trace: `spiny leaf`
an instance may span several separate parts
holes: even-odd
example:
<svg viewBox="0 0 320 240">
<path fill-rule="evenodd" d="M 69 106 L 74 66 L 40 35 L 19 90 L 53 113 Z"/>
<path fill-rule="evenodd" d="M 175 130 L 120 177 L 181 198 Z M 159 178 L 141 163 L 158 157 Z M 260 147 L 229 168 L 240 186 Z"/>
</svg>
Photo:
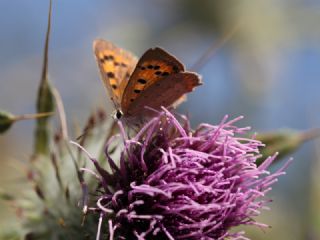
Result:
<svg viewBox="0 0 320 240">
<path fill-rule="evenodd" d="M 263 156 L 256 162 L 259 166 L 267 157 L 272 155 L 278 152 L 279 154 L 276 160 L 279 160 L 287 156 L 295 151 L 305 142 L 320 136 L 320 129 L 314 129 L 307 131 L 303 131 L 305 132 L 289 129 L 284 129 L 276 132 L 266 133 L 262 133 L 257 135 L 257 139 L 266 145 L 265 147 L 261 148 L 260 152 Z"/>
<path fill-rule="evenodd" d="M 49 42 L 51 27 L 51 20 L 52 2 L 50 1 L 48 18 L 48 22 L 46 36 L 44 51 L 43 63 L 41 79 L 40 85 L 38 90 L 37 103 L 37 113 L 44 112 L 53 112 L 55 107 L 54 106 L 54 100 L 52 92 L 52 88 L 49 82 L 48 77 L 48 56 Z M 47 154 L 48 152 L 48 135 L 49 137 L 48 121 L 49 117 L 38 119 L 35 134 L 35 147 L 34 151 L 36 155 L 38 153 Z"/>
</svg>

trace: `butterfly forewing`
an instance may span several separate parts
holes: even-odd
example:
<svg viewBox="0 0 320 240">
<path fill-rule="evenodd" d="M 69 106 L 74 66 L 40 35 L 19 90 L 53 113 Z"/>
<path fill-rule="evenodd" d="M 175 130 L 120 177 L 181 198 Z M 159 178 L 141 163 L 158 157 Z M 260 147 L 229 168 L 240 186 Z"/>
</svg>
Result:
<svg viewBox="0 0 320 240">
<path fill-rule="evenodd" d="M 119 108 L 124 90 L 138 60 L 129 52 L 122 49 L 107 41 L 100 39 L 94 40 L 93 47 L 94 51 L 101 75 L 101 78 L 116 108 Z"/>
<path fill-rule="evenodd" d="M 125 115 L 130 116 L 137 116 L 142 115 L 149 110 L 144 107 L 148 106 L 154 109 L 158 109 L 162 106 L 167 107 L 173 104 L 185 94 L 192 91 L 196 86 L 202 85 L 200 78 L 197 74 L 189 72 L 183 72 L 179 73 L 173 74 L 157 82 L 144 91 L 131 103 L 127 109 L 123 110 Z"/>
<path fill-rule="evenodd" d="M 176 58 L 160 48 L 154 48 L 146 51 L 143 55 L 139 60 L 134 71 L 133 72 L 123 93 L 123 96 L 121 102 L 121 108 L 124 113 L 125 114 L 130 107 L 139 97 L 143 93 L 153 86 L 156 86 L 156 84 L 171 75 L 184 71 L 184 66 Z"/>
</svg>

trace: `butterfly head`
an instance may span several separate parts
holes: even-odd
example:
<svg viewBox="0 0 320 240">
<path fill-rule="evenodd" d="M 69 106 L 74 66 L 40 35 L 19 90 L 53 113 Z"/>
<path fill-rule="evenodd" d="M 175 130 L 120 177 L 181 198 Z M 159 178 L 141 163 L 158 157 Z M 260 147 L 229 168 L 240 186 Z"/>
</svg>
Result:
<svg viewBox="0 0 320 240">
<path fill-rule="evenodd" d="M 113 112 L 112 117 L 116 120 L 118 120 L 122 118 L 123 114 L 123 112 L 119 109 L 117 109 Z"/>
</svg>

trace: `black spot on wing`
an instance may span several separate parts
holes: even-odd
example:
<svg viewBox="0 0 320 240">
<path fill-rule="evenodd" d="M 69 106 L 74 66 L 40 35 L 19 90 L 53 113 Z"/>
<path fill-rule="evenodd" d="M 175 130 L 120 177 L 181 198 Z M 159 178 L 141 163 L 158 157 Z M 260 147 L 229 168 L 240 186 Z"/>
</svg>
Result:
<svg viewBox="0 0 320 240">
<path fill-rule="evenodd" d="M 114 78 L 115 76 L 113 72 L 108 72 L 106 73 L 108 78 Z"/>
<path fill-rule="evenodd" d="M 136 93 L 140 93 L 142 91 L 138 89 L 134 89 L 135 94 Z"/>
<path fill-rule="evenodd" d="M 113 84 L 110 86 L 114 89 L 117 89 L 117 85 Z"/>
<path fill-rule="evenodd" d="M 110 55 L 106 55 L 100 60 L 103 61 L 113 61 L 114 60 L 114 56 Z"/>
<path fill-rule="evenodd" d="M 164 72 L 160 75 L 164 76 L 168 76 L 169 74 L 169 72 Z"/>
<path fill-rule="evenodd" d="M 144 79 L 138 79 L 138 82 L 141 84 L 146 84 L 148 82 Z"/>
<path fill-rule="evenodd" d="M 113 72 L 107 72 L 107 77 L 110 78 L 114 78 L 115 77 Z"/>
</svg>

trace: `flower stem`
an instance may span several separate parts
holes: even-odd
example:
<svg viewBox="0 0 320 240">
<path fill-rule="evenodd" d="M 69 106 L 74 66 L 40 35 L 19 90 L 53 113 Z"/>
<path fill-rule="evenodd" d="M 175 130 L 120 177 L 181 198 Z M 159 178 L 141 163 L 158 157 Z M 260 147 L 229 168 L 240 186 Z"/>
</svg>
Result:
<svg viewBox="0 0 320 240">
<path fill-rule="evenodd" d="M 44 112 L 42 113 L 30 114 L 26 114 L 15 116 L 13 117 L 13 121 L 27 120 L 40 118 L 47 117 L 53 115 L 54 112 Z"/>
</svg>

